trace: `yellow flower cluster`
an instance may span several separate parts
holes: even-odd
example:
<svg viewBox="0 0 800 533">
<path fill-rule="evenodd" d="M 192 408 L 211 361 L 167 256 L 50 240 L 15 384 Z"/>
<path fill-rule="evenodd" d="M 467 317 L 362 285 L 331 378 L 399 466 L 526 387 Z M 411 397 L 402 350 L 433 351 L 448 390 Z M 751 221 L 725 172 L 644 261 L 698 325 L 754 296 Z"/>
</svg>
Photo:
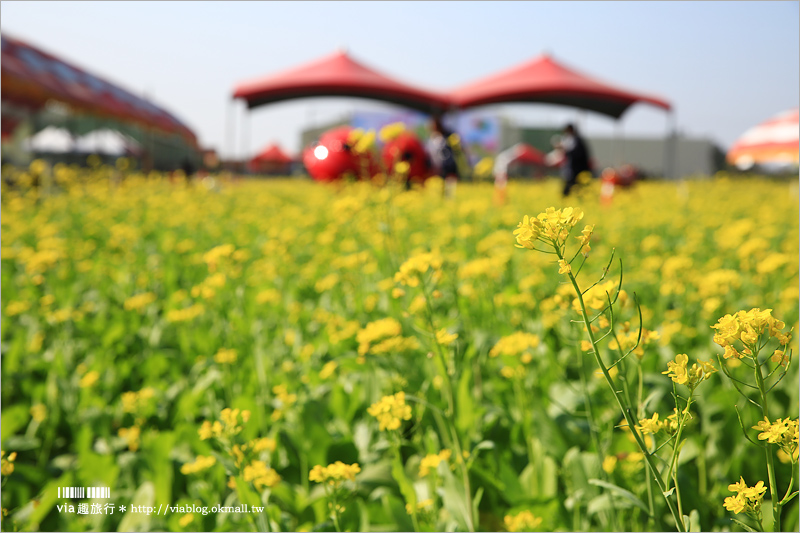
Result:
<svg viewBox="0 0 800 533">
<path fill-rule="evenodd" d="M 772 309 L 762 310 L 758 308 L 754 308 L 749 311 L 739 311 L 733 315 L 727 314 L 719 319 L 718 323 L 711 327 L 717 330 L 713 341 L 725 349 L 724 358 L 740 358 L 744 354 L 752 357 L 755 352 L 759 338 L 763 333 L 767 332 L 769 336 L 777 339 L 781 346 L 786 346 L 791 339 L 791 335 L 782 333 L 785 323 L 771 316 Z M 733 344 L 738 340 L 744 346 L 740 353 Z M 783 351 L 781 351 L 776 361 L 783 363 Z"/>
<path fill-rule="evenodd" d="M 6 457 L 6 451 L 0 451 L 0 472 L 3 476 L 7 476 L 14 472 L 15 467 L 14 462 L 17 456 L 17 452 L 12 452 Z"/>
<path fill-rule="evenodd" d="M 234 457 L 236 466 L 239 467 L 245 462 L 245 453 L 251 452 L 254 453 L 259 453 L 263 451 L 275 452 L 276 446 L 276 442 L 273 438 L 265 437 L 263 438 L 257 438 L 242 445 L 236 444 L 232 446 L 230 454 Z"/>
<path fill-rule="evenodd" d="M 594 225 L 586 225 L 582 231 L 582 236 L 574 237 L 580 241 L 581 249 L 581 253 L 586 257 L 591 249 L 589 243 L 594 230 Z"/>
<path fill-rule="evenodd" d="M 434 503 L 432 499 L 428 498 L 417 503 L 416 506 L 416 511 L 420 511 L 424 510 L 428 507 L 432 507 Z M 413 514 L 413 509 L 410 504 L 406 504 L 406 510 L 408 514 Z"/>
<path fill-rule="evenodd" d="M 567 207 L 557 210 L 553 207 L 548 207 L 546 211 L 534 217 L 525 216 L 513 233 L 517 242 L 516 246 L 520 248 L 534 249 L 534 244 L 538 239 L 548 244 L 555 243 L 563 243 L 574 226 L 583 218 L 584 214 L 580 208 Z"/>
<path fill-rule="evenodd" d="M 358 352 L 361 357 L 368 353 L 379 354 L 416 349 L 420 346 L 414 337 L 401 337 L 402 328 L 399 322 L 393 318 L 387 318 L 368 323 L 364 328 L 358 331 L 356 338 L 359 344 Z"/>
<path fill-rule="evenodd" d="M 427 252 L 414 255 L 403 263 L 394 277 L 394 281 L 410 287 L 415 287 L 419 285 L 420 276 L 432 269 L 434 282 L 441 276 L 442 259 L 438 252 Z"/>
<path fill-rule="evenodd" d="M 451 344 L 458 338 L 458 334 L 454 333 L 452 334 L 448 333 L 446 329 L 442 329 L 436 332 L 436 340 L 439 345 L 447 346 Z"/>
<path fill-rule="evenodd" d="M 761 432 L 758 436 L 758 440 L 767 440 L 769 443 L 776 444 L 786 453 L 792 462 L 797 462 L 798 458 L 798 438 L 800 435 L 800 425 L 797 419 L 792 421 L 790 418 L 783 419 L 779 419 L 772 423 L 765 417 L 764 420 L 759 422 L 753 429 L 757 429 Z"/>
<path fill-rule="evenodd" d="M 183 322 L 192 320 L 203 314 L 205 308 L 200 304 L 195 304 L 189 307 L 181 309 L 174 309 L 167 312 L 166 319 L 169 322 Z"/>
<path fill-rule="evenodd" d="M 184 464 L 181 468 L 181 473 L 185 475 L 196 473 L 207 469 L 211 467 L 216 464 L 216 458 L 212 456 L 204 456 L 200 455 L 202 456 L 198 456 L 194 462 Z"/>
<path fill-rule="evenodd" d="M 30 407 L 30 412 L 31 416 L 34 420 L 38 422 L 42 422 L 46 419 L 47 413 L 47 409 L 45 405 L 41 404 L 36 404 Z"/>
<path fill-rule="evenodd" d="M 344 463 L 339 460 L 334 463 L 330 464 L 326 467 L 319 465 L 314 466 L 309 475 L 309 480 L 320 483 L 327 483 L 336 486 L 347 480 L 354 481 L 356 474 L 362 471 L 357 463 L 350 465 Z"/>
<path fill-rule="evenodd" d="M 199 296 L 207 300 L 213 298 L 216 294 L 216 289 L 223 288 L 226 282 L 226 278 L 225 273 L 219 272 L 208 277 L 202 282 L 191 289 L 191 295 L 196 298 Z"/>
<path fill-rule="evenodd" d="M 429 454 L 421 460 L 420 464 L 419 473 L 419 477 L 425 477 L 429 474 L 431 470 L 436 470 L 441 462 L 447 462 L 451 456 L 451 452 L 449 449 L 445 449 L 437 454 Z"/>
<path fill-rule="evenodd" d="M 724 501 L 724 505 L 727 510 L 732 511 L 737 514 L 743 513 L 759 515 L 764 494 L 767 490 L 763 481 L 759 481 L 754 487 L 748 487 L 742 476 L 740 481 L 734 484 L 730 484 L 727 490 L 737 493 L 736 496 L 727 497 Z"/>
<path fill-rule="evenodd" d="M 635 427 L 643 434 L 656 434 L 662 429 L 670 434 L 674 434 L 678 427 L 678 414 L 676 408 L 674 413 L 663 420 L 659 420 L 659 416 L 656 412 L 650 419 L 640 419 L 639 424 Z"/>
<path fill-rule="evenodd" d="M 139 442 L 141 434 L 141 429 L 137 424 L 129 428 L 120 428 L 118 431 L 119 438 L 120 437 L 126 441 L 129 449 L 134 452 L 138 450 L 139 446 Z"/>
<path fill-rule="evenodd" d="M 508 515 L 504 516 L 504 521 L 506 528 L 509 532 L 528 532 L 533 531 L 542 524 L 543 518 L 534 516 L 532 512 L 526 510 L 521 512 L 514 516 Z"/>
<path fill-rule="evenodd" d="M 244 468 L 243 475 L 245 481 L 253 483 L 257 490 L 262 490 L 266 487 L 272 488 L 278 484 L 281 480 L 280 475 L 263 461 L 259 460 L 254 460 Z"/>
<path fill-rule="evenodd" d="M 231 256 L 235 250 L 235 247 L 231 244 L 225 244 L 213 248 L 203 255 L 203 261 L 207 264 L 210 271 L 215 271 L 217 263 L 222 259 Z"/>
<path fill-rule="evenodd" d="M 236 349 L 230 349 L 220 348 L 214 356 L 214 360 L 219 364 L 231 364 L 236 362 L 238 356 Z"/>
<path fill-rule="evenodd" d="M 100 375 L 98 371 L 92 370 L 83 375 L 78 385 L 82 388 L 88 388 L 94 385 L 99 379 Z"/>
<path fill-rule="evenodd" d="M 143 310 L 146 306 L 156 301 L 156 297 L 154 293 L 150 292 L 146 292 L 144 293 L 135 295 L 127 299 L 124 303 L 124 310 L 135 310 L 139 311 Z"/>
<path fill-rule="evenodd" d="M 540 339 L 537 335 L 524 332 L 517 332 L 501 338 L 490 351 L 489 355 L 492 357 L 505 356 L 513 356 L 520 355 L 522 362 L 527 364 L 532 360 L 532 356 L 527 351 L 540 345 Z"/>
<path fill-rule="evenodd" d="M 208 420 L 204 421 L 198 431 L 201 440 L 209 439 L 213 437 L 232 436 L 241 432 L 243 428 L 243 424 L 248 422 L 251 414 L 249 410 L 243 410 L 226 408 L 221 411 L 220 416 L 222 422 L 218 421 L 210 422 Z M 240 417 L 242 422 L 239 422 Z"/>
<path fill-rule="evenodd" d="M 381 128 L 379 133 L 379 137 L 382 142 L 386 143 L 394 139 L 406 130 L 404 122 L 396 122 L 387 125 Z"/>
<path fill-rule="evenodd" d="M 412 416 L 412 411 L 410 406 L 405 404 L 405 393 L 401 391 L 393 395 L 385 396 L 378 402 L 371 405 L 368 409 L 368 413 L 379 420 L 379 430 L 397 430 L 401 425 L 401 420 L 410 420 Z"/>
<path fill-rule="evenodd" d="M 124 413 L 135 413 L 147 406 L 149 402 L 155 395 L 155 390 L 150 387 L 146 387 L 137 392 L 133 391 L 126 392 L 121 395 L 121 400 Z"/>
<path fill-rule="evenodd" d="M 668 362 L 668 370 L 661 373 L 666 374 L 676 383 L 686 385 L 691 391 L 695 388 L 703 381 L 709 378 L 711 374 L 717 371 L 710 361 L 706 362 L 698 359 L 699 367 L 697 363 L 693 364 L 691 368 L 688 368 L 688 356 L 685 354 L 677 354 L 674 361 Z"/>
</svg>

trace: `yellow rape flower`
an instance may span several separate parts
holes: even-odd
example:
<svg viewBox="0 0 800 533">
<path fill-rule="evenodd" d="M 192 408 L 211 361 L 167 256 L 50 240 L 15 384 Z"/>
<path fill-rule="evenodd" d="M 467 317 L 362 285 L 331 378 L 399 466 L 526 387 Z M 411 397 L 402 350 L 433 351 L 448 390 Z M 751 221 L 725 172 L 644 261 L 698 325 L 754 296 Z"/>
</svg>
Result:
<svg viewBox="0 0 800 533">
<path fill-rule="evenodd" d="M 262 490 L 266 487 L 272 488 L 280 482 L 281 478 L 274 469 L 268 467 L 264 461 L 256 460 L 245 466 L 243 473 L 244 480 L 248 482 L 252 481 L 257 490 Z"/>
<path fill-rule="evenodd" d="M 691 391 L 703 381 L 709 379 L 710 375 L 717 371 L 710 361 L 706 362 L 698 359 L 699 367 L 697 363 L 693 364 L 691 368 L 687 368 L 688 364 L 688 356 L 685 354 L 678 354 L 674 361 L 668 362 L 668 370 L 661 373 L 668 374 L 671 379 L 676 383 L 686 385 Z"/>
<path fill-rule="evenodd" d="M 140 311 L 150 304 L 156 301 L 156 297 L 154 293 L 150 292 L 140 294 L 136 295 L 129 298 L 124 302 L 124 310 L 135 310 Z"/>
<path fill-rule="evenodd" d="M 451 344 L 458 338 L 458 334 L 453 333 L 453 334 L 448 333 L 446 329 L 442 329 L 436 332 L 436 339 L 438 343 L 442 345 L 447 346 Z"/>
<path fill-rule="evenodd" d="M 504 518 L 504 522 L 508 531 L 513 532 L 525 532 L 532 531 L 539 527 L 543 520 L 543 518 L 534 516 L 532 512 L 525 510 L 513 516 L 507 514 Z"/>
<path fill-rule="evenodd" d="M 420 461 L 419 476 L 424 477 L 428 476 L 432 469 L 435 471 L 440 463 L 448 461 L 451 456 L 451 452 L 449 449 L 445 449 L 437 454 L 429 454 Z"/>
<path fill-rule="evenodd" d="M 6 457 L 6 451 L 0 451 L 0 472 L 3 476 L 7 476 L 14 472 L 15 467 L 14 462 L 17 456 L 17 452 L 12 452 Z"/>
<path fill-rule="evenodd" d="M 207 469 L 211 467 L 216 464 L 216 458 L 212 456 L 198 456 L 194 462 L 184 464 L 181 468 L 181 473 L 186 475 L 199 472 Z"/>
<path fill-rule="evenodd" d="M 349 465 L 337 460 L 335 463 L 329 464 L 326 468 L 319 465 L 314 466 L 309 475 L 309 480 L 320 483 L 327 483 L 331 485 L 338 486 L 345 481 L 354 481 L 356 476 L 361 470 L 357 462 Z"/>
<path fill-rule="evenodd" d="M 789 418 L 783 419 L 778 419 L 771 424 L 765 416 L 764 420 L 759 422 L 753 429 L 758 429 L 760 432 L 758 436 L 758 440 L 766 440 L 772 444 L 777 444 L 792 461 L 795 462 L 798 449 L 798 438 L 800 435 L 800 424 L 797 420 L 793 420 Z"/>
<path fill-rule="evenodd" d="M 371 405 L 368 409 L 368 413 L 379 420 L 379 430 L 397 430 L 401 425 L 401 420 L 410 420 L 412 416 L 412 411 L 410 406 L 406 405 L 405 400 L 405 393 L 401 391 L 393 395 L 385 396 L 378 402 Z"/>
<path fill-rule="evenodd" d="M 99 372 L 93 370 L 88 372 L 80 379 L 79 386 L 82 388 L 87 388 L 92 386 L 98 381 L 99 377 Z"/>
<path fill-rule="evenodd" d="M 236 362 L 238 356 L 236 350 L 230 349 L 220 348 L 214 356 L 214 360 L 219 364 L 231 364 Z"/>
<path fill-rule="evenodd" d="M 724 500 L 724 505 L 727 510 L 732 511 L 737 514 L 742 513 L 757 515 L 760 514 L 763 496 L 767 489 L 766 488 L 763 481 L 759 481 L 754 487 L 748 487 L 742 476 L 740 482 L 728 485 L 728 490 L 732 492 L 737 492 L 736 496 L 728 497 Z"/>
</svg>

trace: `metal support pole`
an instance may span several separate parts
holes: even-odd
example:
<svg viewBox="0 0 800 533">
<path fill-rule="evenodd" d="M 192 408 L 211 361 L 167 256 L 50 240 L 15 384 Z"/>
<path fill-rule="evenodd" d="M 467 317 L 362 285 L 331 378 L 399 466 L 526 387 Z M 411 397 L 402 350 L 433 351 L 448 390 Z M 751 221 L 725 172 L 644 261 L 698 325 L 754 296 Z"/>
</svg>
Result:
<svg viewBox="0 0 800 533">
<path fill-rule="evenodd" d="M 665 139 L 665 144 L 664 177 L 671 179 L 677 178 L 677 169 L 676 162 L 677 146 L 678 138 L 677 140 L 676 117 L 674 112 L 671 108 L 667 116 L 667 133 Z"/>
<path fill-rule="evenodd" d="M 623 164 L 624 156 L 624 149 L 622 139 L 624 134 L 621 119 L 615 119 L 614 148 L 614 166 L 618 168 Z"/>
<path fill-rule="evenodd" d="M 231 99 L 226 106 L 226 128 L 227 130 L 226 135 L 227 157 L 230 161 L 235 161 L 235 100 Z"/>
<path fill-rule="evenodd" d="M 247 128 L 249 123 L 249 111 L 246 106 L 243 111 L 241 122 L 240 154 L 242 166 L 242 173 L 246 173 L 246 163 L 248 156 L 248 143 L 249 141 Z"/>
</svg>

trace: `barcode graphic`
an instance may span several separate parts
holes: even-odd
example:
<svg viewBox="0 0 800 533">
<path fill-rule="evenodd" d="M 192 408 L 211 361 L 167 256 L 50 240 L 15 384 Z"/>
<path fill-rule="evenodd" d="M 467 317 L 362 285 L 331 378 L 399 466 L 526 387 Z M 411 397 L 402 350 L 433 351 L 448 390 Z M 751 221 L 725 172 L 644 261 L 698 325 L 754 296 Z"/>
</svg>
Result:
<svg viewBox="0 0 800 533">
<path fill-rule="evenodd" d="M 94 498 L 110 498 L 110 488 L 106 487 L 58 487 L 58 497 L 61 498 L 73 499 Z"/>
</svg>

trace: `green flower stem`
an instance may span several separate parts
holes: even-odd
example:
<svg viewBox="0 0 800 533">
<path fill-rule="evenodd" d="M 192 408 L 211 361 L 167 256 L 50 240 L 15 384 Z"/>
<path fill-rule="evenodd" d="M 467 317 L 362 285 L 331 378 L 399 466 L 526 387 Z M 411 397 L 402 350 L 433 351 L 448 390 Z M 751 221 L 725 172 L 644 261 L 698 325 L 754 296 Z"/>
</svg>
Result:
<svg viewBox="0 0 800 533">
<path fill-rule="evenodd" d="M 515 399 L 521 410 L 523 432 L 526 442 L 526 449 L 528 456 L 528 461 L 532 466 L 534 463 L 535 455 L 533 449 L 532 439 L 527 402 L 525 401 L 525 397 L 520 387 L 519 379 L 515 376 L 512 379 Z"/>
<path fill-rule="evenodd" d="M 602 467 L 604 459 L 604 455 L 597 432 L 597 424 L 594 415 L 593 405 L 590 397 L 586 375 L 587 371 L 585 358 L 581 356 L 583 352 L 579 352 L 579 356 L 581 361 L 581 370 L 580 375 L 589 422 L 590 438 L 595 448 L 601 468 L 601 475 L 604 480 L 608 482 L 612 482 L 611 478 Z M 617 531 L 621 530 L 618 524 L 618 520 L 616 506 L 610 498 L 611 506 L 610 514 L 613 529 Z M 651 504 L 650 513 L 654 517 L 654 511 Z M 650 491 L 650 484 L 648 480 L 648 491 Z"/>
<path fill-rule="evenodd" d="M 622 412 L 635 439 L 649 467 L 652 471 L 655 479 L 669 507 L 679 531 L 685 531 L 683 520 L 674 504 L 667 494 L 668 490 L 641 436 L 636 428 L 637 424 L 631 410 L 624 405 L 624 400 L 620 392 L 616 388 L 607 368 L 603 362 L 597 350 L 597 343 L 594 337 L 582 293 L 574 276 L 570 270 L 568 275 L 575 291 L 581 308 L 581 313 L 592 347 L 592 351 L 597 363 L 614 395 L 619 407 Z M 563 260 L 563 256 L 557 244 L 553 243 L 554 248 L 559 259 Z"/>
<path fill-rule="evenodd" d="M 781 514 L 782 504 L 778 497 L 778 490 L 775 475 L 774 459 L 771 446 L 768 443 L 765 448 L 769 481 L 773 512 L 773 531 L 781 531 Z M 761 369 L 761 365 L 758 360 L 758 352 L 756 351 L 753 355 L 755 366 L 754 372 L 757 385 L 760 393 L 762 413 L 765 418 L 769 419 L 768 408 L 767 393 Z"/>
</svg>

